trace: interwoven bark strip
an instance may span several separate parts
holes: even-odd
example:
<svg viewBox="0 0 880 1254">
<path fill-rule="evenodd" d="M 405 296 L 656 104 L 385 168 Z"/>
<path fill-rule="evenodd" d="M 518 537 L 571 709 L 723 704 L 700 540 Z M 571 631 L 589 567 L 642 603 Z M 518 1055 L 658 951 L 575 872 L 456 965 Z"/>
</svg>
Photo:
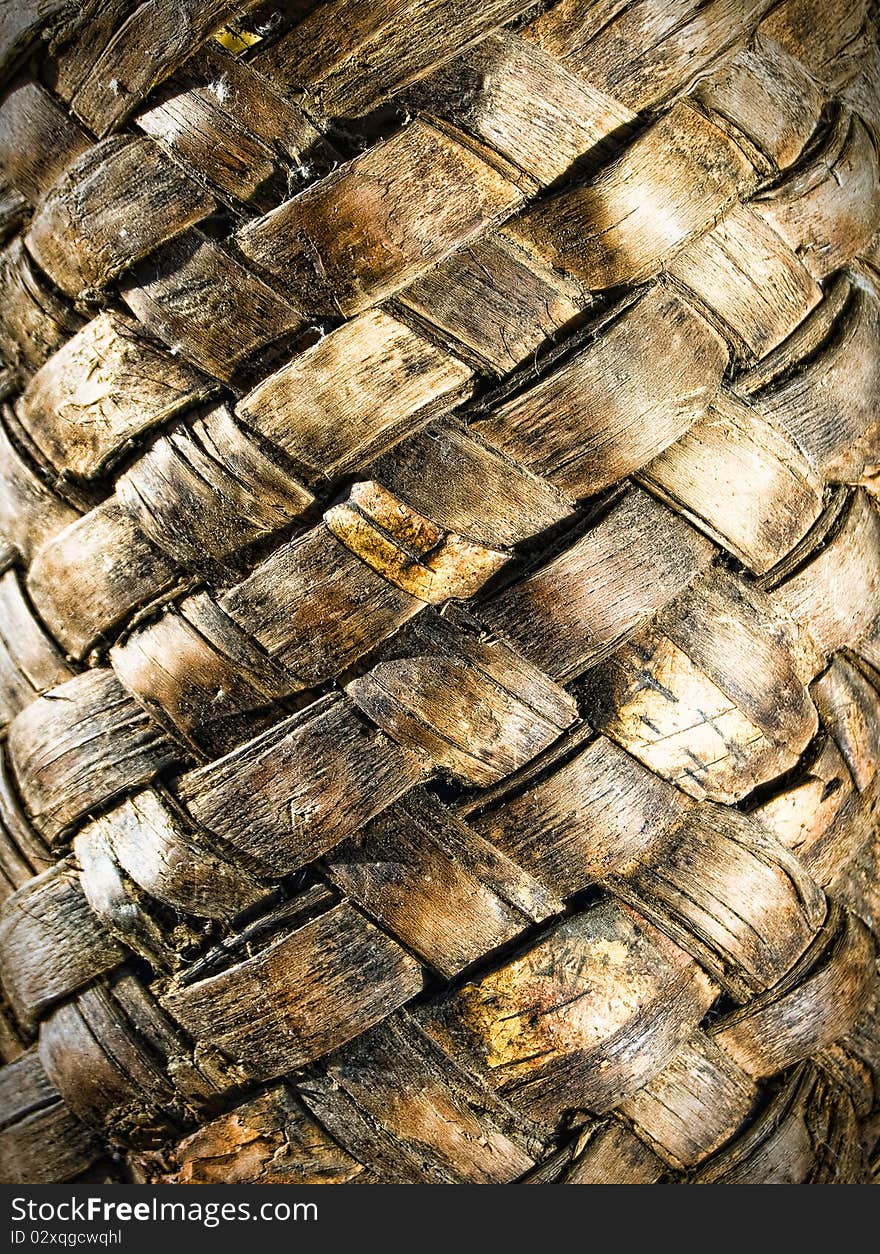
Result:
<svg viewBox="0 0 880 1254">
<path fill-rule="evenodd" d="M 486 0 L 299 0 L 295 3 L 21 0 L 0 17 L 0 403 L 0 960 L 0 1176 L 25 1183 L 95 1177 L 141 1182 L 867 1182 L 877 1172 L 880 1082 L 876 933 L 880 919 L 880 340 L 880 58 L 870 0 Z"/>
</svg>

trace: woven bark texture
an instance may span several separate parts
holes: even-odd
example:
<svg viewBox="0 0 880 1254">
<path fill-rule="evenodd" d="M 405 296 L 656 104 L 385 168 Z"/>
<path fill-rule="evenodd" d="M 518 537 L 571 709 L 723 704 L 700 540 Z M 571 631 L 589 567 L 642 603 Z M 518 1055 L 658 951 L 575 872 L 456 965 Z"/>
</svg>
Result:
<svg viewBox="0 0 880 1254">
<path fill-rule="evenodd" d="M 0 724 L 0 956 L 3 966 L 0 1176 L 29 1183 L 77 1178 L 169 1183 L 868 1182 L 876 1172 L 880 1062 L 874 929 L 880 920 L 880 555 L 878 47 L 867 0 L 132 0 L 14 0 L 0 8 L 0 273 Z"/>
</svg>

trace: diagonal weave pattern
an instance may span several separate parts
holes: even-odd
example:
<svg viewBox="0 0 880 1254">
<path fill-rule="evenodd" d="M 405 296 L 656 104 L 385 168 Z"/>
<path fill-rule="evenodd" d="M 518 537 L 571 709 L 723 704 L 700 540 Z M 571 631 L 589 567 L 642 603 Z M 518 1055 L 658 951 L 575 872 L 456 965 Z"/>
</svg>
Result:
<svg viewBox="0 0 880 1254">
<path fill-rule="evenodd" d="M 878 47 L 870 6 L 857 0 L 374 0 L 113 0 L 20 0 L 0 12 L 2 466 L 0 472 L 1 959 L 0 1176 L 30 1182 L 80 1177 L 179 1182 L 858 1182 L 877 1172 L 880 1063 L 875 936 L 880 917 L 880 668 Z"/>
</svg>

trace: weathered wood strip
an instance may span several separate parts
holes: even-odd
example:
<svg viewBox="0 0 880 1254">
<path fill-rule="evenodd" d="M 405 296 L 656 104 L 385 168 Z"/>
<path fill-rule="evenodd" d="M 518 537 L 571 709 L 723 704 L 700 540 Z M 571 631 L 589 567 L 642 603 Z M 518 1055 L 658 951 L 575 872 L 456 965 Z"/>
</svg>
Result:
<svg viewBox="0 0 880 1254">
<path fill-rule="evenodd" d="M 81 673 L 52 689 L 25 708 L 10 724 L 8 741 L 10 761 L 29 815 L 40 832 L 52 843 L 59 839 L 73 824 L 93 808 L 143 784 L 180 757 L 168 739 L 123 689 L 110 669 L 97 668 Z"/>
<path fill-rule="evenodd" d="M 681 519 L 638 489 L 633 489 L 581 538 L 548 563 L 497 594 L 474 611 L 478 618 L 510 641 L 525 655 L 559 679 L 566 680 L 599 662 L 687 586 L 712 559 L 716 550 Z"/>
<path fill-rule="evenodd" d="M 640 917 L 609 901 L 559 924 L 524 953 L 417 1013 L 417 1020 L 425 1032 L 465 1067 L 473 1068 L 495 1090 L 533 1118 L 553 1125 L 567 1106 L 601 1112 L 640 1087 L 676 1054 L 715 996 L 715 986 L 691 959 Z"/>
<path fill-rule="evenodd" d="M 742 346 L 740 357 L 761 357 L 785 340 L 822 298 L 821 289 L 801 260 L 751 205 L 737 205 L 727 213 L 716 227 L 678 253 L 669 266 L 669 272 L 709 306 Z"/>
<path fill-rule="evenodd" d="M 470 817 L 469 825 L 564 899 L 637 860 L 649 856 L 653 846 L 691 804 L 681 792 L 654 774 L 604 736 L 597 737 L 543 778 L 528 781 L 518 790 L 514 779 L 509 795 Z"/>
<path fill-rule="evenodd" d="M 282 1083 L 257 1094 L 207 1122 L 195 1132 L 158 1151 L 141 1151 L 127 1156 L 137 1184 L 209 1184 L 232 1185 L 365 1183 L 366 1169 L 329 1136 L 288 1085 Z"/>
<path fill-rule="evenodd" d="M 815 713 L 802 685 L 814 676 L 821 664 L 813 648 L 795 623 L 773 598 L 719 570 L 707 572 L 688 594 L 669 606 L 657 620 L 657 625 L 692 656 L 697 663 L 714 676 L 767 734 L 780 740 L 801 738 L 815 730 Z M 699 600 L 706 612 L 704 621 L 699 623 L 695 606 Z M 768 688 L 776 686 L 775 698 L 769 697 Z"/>
<path fill-rule="evenodd" d="M 193 422 L 177 426 L 153 443 L 117 481 L 116 496 L 152 543 L 186 569 L 200 566 L 206 558 L 221 558 L 276 531 L 306 511 L 314 501 L 311 492 L 273 461 L 233 418 L 226 406 L 218 406 Z"/>
<path fill-rule="evenodd" d="M 267 79 L 256 73 L 252 66 L 227 53 L 216 43 L 208 43 L 175 75 L 134 119 L 135 125 L 168 148 L 187 170 L 205 178 L 224 195 L 260 205 L 263 200 L 262 187 L 281 178 L 284 191 L 288 179 L 303 178 L 314 163 L 326 162 L 330 149 L 313 123 L 294 101 L 275 91 Z"/>
<path fill-rule="evenodd" d="M 692 796 L 730 803 L 793 766 L 817 730 L 817 716 L 803 683 L 820 667 L 814 649 L 798 636 L 794 623 L 767 598 L 718 572 L 710 574 L 664 611 L 659 618 L 583 679 L 583 698 L 588 719 L 654 771 Z"/>
<path fill-rule="evenodd" d="M 131 438 L 160 423 L 205 396 L 211 388 L 207 381 L 192 369 L 141 337 L 137 325 L 113 312 L 104 312 L 88 323 L 42 366 L 27 386 L 17 410 L 21 423 L 51 466 L 78 477 L 91 478 L 101 474 L 107 462 L 120 452 Z"/>
<path fill-rule="evenodd" d="M 184 775 L 178 785 L 179 795 L 194 818 L 272 877 L 279 878 L 326 852 L 427 776 L 429 765 L 359 720 L 349 701 L 337 696 L 321 700 L 215 762 Z"/>
<path fill-rule="evenodd" d="M 56 86 L 78 116 L 99 136 L 119 127 L 155 86 L 170 74 L 230 17 L 255 6 L 255 0 L 180 0 L 172 10 L 158 0 L 147 0 L 132 10 L 128 6 L 110 5 L 101 38 L 81 39 L 75 22 L 61 62 L 62 73 Z"/>
<path fill-rule="evenodd" d="M 168 159 L 154 142 L 146 137 L 127 139 L 114 137 L 90 148 L 68 167 L 40 204 L 25 236 L 27 247 L 40 266 L 60 289 L 72 297 L 91 298 L 114 277 L 163 243 L 210 214 L 216 203 Z"/>
<path fill-rule="evenodd" d="M 703 1161 L 732 1138 L 757 1107 L 758 1097 L 755 1082 L 728 1057 L 711 1038 L 699 1031 L 682 1051 L 642 1089 L 626 1098 L 619 1107 L 619 1113 L 633 1122 L 641 1135 L 646 1137 L 671 1166 L 679 1170 L 690 1168 Z"/>
<path fill-rule="evenodd" d="M 585 7 L 576 0 L 561 0 L 526 29 L 526 37 L 535 39 L 546 52 L 592 84 L 612 94 L 636 111 L 652 107 L 676 92 L 718 55 L 720 48 L 743 40 L 771 5 L 771 0 L 679 0 L 657 6 L 652 0 L 639 0 L 623 6 L 609 0 Z"/>
<path fill-rule="evenodd" d="M 253 369 L 262 348 L 302 327 L 303 317 L 297 306 L 279 298 L 266 284 L 239 264 L 226 250 L 193 230 L 154 253 L 148 262 L 122 284 L 122 297 L 145 329 L 198 368 L 227 383 L 244 363 Z"/>
<path fill-rule="evenodd" d="M 372 311 L 355 318 L 310 348 L 260 384 L 235 408 L 242 422 L 282 448 L 314 475 L 339 474 L 396 442 L 417 424 L 424 423 L 452 406 L 467 393 L 471 372 L 467 366 L 440 350 L 384 312 Z"/>
<path fill-rule="evenodd" d="M 634 907 L 682 945 L 718 983 L 743 1001 L 777 983 L 795 964 L 823 924 L 826 912 L 825 897 L 796 858 L 749 816 L 727 807 L 702 805 L 690 810 L 629 868 L 610 878 L 611 891 L 620 892 Z"/>
<path fill-rule="evenodd" d="M 23 221 L 27 218 L 28 207 L 24 198 L 0 175 L 0 240 L 5 240 L 14 232 L 19 229 Z"/>
<path fill-rule="evenodd" d="M 828 738 L 814 761 L 790 783 L 751 812 L 779 841 L 794 852 L 801 864 L 821 887 L 828 888 L 835 875 L 852 857 L 854 844 L 860 844 L 861 815 L 852 777 L 835 741 Z M 819 706 L 819 696 L 814 692 L 814 699 Z"/>
<path fill-rule="evenodd" d="M 475 427 L 467 430 L 455 423 L 443 422 L 408 437 L 371 465 L 369 475 L 412 507 L 446 528 L 489 548 L 505 549 L 536 535 L 568 517 L 572 511 L 571 503 L 555 488 L 480 439 Z"/>
<path fill-rule="evenodd" d="M 414 793 L 372 821 L 364 830 L 333 850 L 326 865 L 329 876 L 347 896 L 378 920 L 445 978 L 453 978 L 462 968 L 515 937 L 521 931 L 563 909 L 561 901 L 426 795 Z"/>
<path fill-rule="evenodd" d="M 0 282 L 3 286 L 4 300 L 0 308 L 0 350 L 7 365 L 28 372 L 37 369 L 82 326 L 82 319 L 51 288 L 32 265 L 20 237 L 16 237 L 0 254 Z"/>
<path fill-rule="evenodd" d="M 306 1076 L 298 1086 L 298 1093 L 324 1128 L 340 1142 L 344 1141 L 349 1150 L 367 1168 L 360 1182 L 369 1183 L 380 1180 L 395 1184 L 421 1183 L 433 1164 L 429 1161 L 426 1168 L 426 1147 L 422 1144 L 419 1157 L 410 1156 L 401 1142 L 361 1109 L 337 1082 L 319 1074 Z M 364 1034 L 368 1042 L 372 1036 L 369 1031 Z M 352 1044 L 357 1046 L 361 1037 Z"/>
<path fill-rule="evenodd" d="M 370 671 L 345 686 L 352 699 L 382 730 L 415 752 L 469 782 L 484 785 L 495 782 L 539 754 L 577 719 L 577 706 L 565 691 L 501 641 L 483 637 L 473 621 L 451 611 L 443 618 L 427 610 L 394 638 Z"/>
<path fill-rule="evenodd" d="M 768 159 L 781 169 L 791 166 L 801 154 L 819 122 L 824 106 L 824 97 L 804 65 L 771 37 L 759 34 L 750 44 L 722 63 L 721 67 L 697 84 L 695 97 L 704 107 L 726 119 L 742 131 Z"/>
<path fill-rule="evenodd" d="M 570 1184 L 608 1184 L 614 1182 L 629 1184 L 657 1184 L 666 1175 L 664 1162 L 624 1124 L 612 1119 L 596 1128 L 591 1128 L 588 1139 L 580 1137 L 575 1147 L 576 1156 L 564 1177 L 564 1182 Z M 580 1145 L 581 1139 L 586 1139 L 586 1144 Z"/>
<path fill-rule="evenodd" d="M 190 948 L 201 940 L 200 930 L 188 925 L 188 921 L 178 917 L 173 928 L 164 928 L 161 916 L 157 919 L 152 903 L 125 874 L 116 859 L 108 838 L 100 827 L 88 822 L 73 840 L 73 855 L 80 869 L 80 885 L 90 908 L 98 921 L 121 946 L 146 961 L 154 971 L 176 970 L 181 964 L 180 951 Z"/>
<path fill-rule="evenodd" d="M 104 837 L 120 867 L 144 892 L 169 907 L 202 918 L 230 920 L 264 898 L 267 890 L 252 876 L 221 857 L 201 840 L 196 829 L 185 824 L 182 814 L 176 810 L 157 791 L 147 790 L 137 793 L 109 813 L 94 820 L 83 832 L 92 829 Z"/>
<path fill-rule="evenodd" d="M 240 628 L 206 593 L 188 598 L 111 648 L 110 663 L 124 686 L 162 724 L 196 750 L 197 756 L 219 756 L 234 744 L 248 738 L 272 720 L 272 703 L 301 690 L 305 682 L 269 657 L 254 638 Z"/>
<path fill-rule="evenodd" d="M 70 678 L 72 672 L 52 641 L 48 638 L 25 600 L 17 573 L 11 569 L 0 577 L 0 723 L 6 723 L 43 691 Z"/>
<path fill-rule="evenodd" d="M 221 1049 L 255 1079 L 269 1079 L 324 1055 L 387 1016 L 422 989 L 421 967 L 390 939 L 367 922 L 357 911 L 343 903 L 291 933 L 272 940 L 258 953 L 242 959 L 224 971 L 165 993 L 160 1002 L 189 1032 Z"/>
<path fill-rule="evenodd" d="M 812 161 L 775 189 L 755 197 L 754 207 L 789 244 L 816 278 L 823 278 L 848 262 L 870 239 L 880 222 L 880 171 L 876 149 L 869 132 L 861 120 L 843 112 L 838 118 L 825 144 Z"/>
<path fill-rule="evenodd" d="M 396 294 L 395 303 L 425 323 L 441 340 L 449 342 L 453 351 L 483 371 L 501 375 L 517 366 L 580 314 L 590 301 L 581 285 L 568 279 L 519 248 L 501 232 L 490 231 L 455 252 Z"/>
<path fill-rule="evenodd" d="M 500 1102 L 471 1084 L 421 1033 L 406 1012 L 393 1016 L 332 1056 L 328 1069 L 330 1081 L 382 1130 L 389 1145 L 377 1151 L 378 1136 L 364 1146 L 365 1156 L 385 1178 L 386 1171 L 411 1173 L 410 1178 L 425 1183 L 508 1183 L 522 1175 L 535 1162 L 525 1143 L 527 1139 Z M 319 1096 L 311 1085 L 306 1099 L 322 1114 L 332 1100 L 325 1087 Z"/>
<path fill-rule="evenodd" d="M 66 651 L 79 660 L 120 621 L 128 609 L 171 586 L 176 565 L 146 537 L 135 521 L 114 496 L 53 535 L 36 555 L 28 571 L 27 586 L 31 599 L 50 631 Z"/>
<path fill-rule="evenodd" d="M 385 142 L 363 154 L 265 216 L 247 224 L 235 235 L 239 251 L 285 291 L 294 292 L 310 316 L 356 315 L 390 296 L 457 247 L 516 210 L 523 202 L 528 185 L 515 168 L 446 122 L 419 118 Z"/>
<path fill-rule="evenodd" d="M 354 0 L 335 0 L 320 6 L 264 52 L 258 49 L 253 64 L 290 94 L 305 91 L 321 114 L 354 118 L 367 113 L 402 85 L 422 76 L 466 46 L 528 9 L 531 0 L 487 0 L 478 6 L 444 0 L 382 0 L 365 7 Z M 346 32 L 345 41 L 338 37 L 341 22 Z"/>
<path fill-rule="evenodd" d="M 34 827 L 25 813 L 22 802 L 11 776 L 5 750 L 0 756 L 0 850 L 0 854 L 5 876 L 12 887 L 20 887 L 34 875 L 48 869 L 54 864 L 54 856 L 47 843 Z"/>
<path fill-rule="evenodd" d="M 863 1008 L 875 948 L 865 925 L 850 913 L 836 908 L 830 915 L 826 926 L 790 977 L 716 1025 L 711 1033 L 719 1045 L 748 1073 L 758 1078 L 770 1075 L 812 1054 L 846 1034 Z"/>
<path fill-rule="evenodd" d="M 583 155 L 597 156 L 605 139 L 631 124 L 636 115 L 615 97 L 572 75 L 535 43 L 507 29 L 488 36 L 427 80 L 422 91 L 410 92 L 416 105 L 423 95 L 432 107 L 468 130 L 546 187 Z"/>
<path fill-rule="evenodd" d="M 68 165 L 92 145 L 92 138 L 49 93 L 34 81 L 22 80 L 6 94 L 0 106 L 0 164 L 11 184 L 32 204 L 36 204 Z"/>
<path fill-rule="evenodd" d="M 788 432 L 828 480 L 855 484 L 877 462 L 880 451 L 880 425 L 873 400 L 880 386 L 880 299 L 867 285 L 864 290 L 854 289 L 833 324 L 828 340 L 809 357 L 810 342 L 797 347 L 807 351 L 790 354 L 800 369 L 757 393 L 756 404 Z"/>
<path fill-rule="evenodd" d="M 0 1068 L 0 1110 L 3 1124 L 11 1123 L 39 1108 L 56 1102 L 58 1097 L 40 1064 L 36 1049 L 29 1049 L 20 1054 L 12 1064 Z"/>
<path fill-rule="evenodd" d="M 40 38 L 44 29 L 51 31 L 57 22 L 63 18 L 67 6 L 64 0 L 23 0 L 20 4 L 4 6 L 0 28 L 0 71 L 5 76 L 15 67 L 18 62 Z"/>
<path fill-rule="evenodd" d="M 476 424 L 477 433 L 575 497 L 592 495 L 645 464 L 680 436 L 702 414 L 718 388 L 728 355 L 725 343 L 691 305 L 662 284 L 625 309 L 592 344 Z"/>
<path fill-rule="evenodd" d="M 732 393 L 721 391 L 703 418 L 641 472 L 640 480 L 677 503 L 696 524 L 757 573 L 765 573 L 790 553 L 820 517 L 824 500 L 824 482 L 793 440 L 756 406 L 743 405 Z"/>
<path fill-rule="evenodd" d="M 124 952 L 94 916 L 80 887 L 79 877 L 69 864 L 59 863 L 30 881 L 9 898 L 0 909 L 0 952 L 3 958 L 4 986 L 14 1009 L 24 1024 L 31 1027 L 49 1006 L 124 961 Z"/>
<path fill-rule="evenodd" d="M 852 1183 L 864 1177 L 864 1165 L 858 1139 L 856 1116 L 849 1093 L 829 1083 L 825 1072 L 811 1064 L 796 1070 L 744 1134 L 706 1163 L 695 1176 L 696 1183 L 733 1184 L 774 1183 L 781 1184 L 830 1183 Z"/>
<path fill-rule="evenodd" d="M 833 83 L 835 73 L 841 69 L 841 55 L 848 45 L 855 43 L 867 17 L 867 0 L 785 0 L 774 7 L 760 25 L 760 35 L 775 39 L 800 61 L 823 83 Z"/>
<path fill-rule="evenodd" d="M 222 406 L 156 440 L 117 481 L 115 493 L 42 547 L 29 569 L 28 585 L 44 619 L 69 651 L 80 657 L 94 640 L 114 627 L 130 611 L 164 592 L 179 571 L 199 570 L 212 559 L 224 557 L 272 533 L 310 508 L 312 494 L 270 459 Z M 88 585 L 89 597 L 80 595 Z"/>
<path fill-rule="evenodd" d="M 8 430 L 14 420 L 10 410 L 4 406 L 0 428 L 0 534 L 17 548 L 25 560 L 30 560 L 40 547 L 77 518 L 77 511 L 58 496 L 44 479 L 24 457 L 10 440 Z"/>
<path fill-rule="evenodd" d="M 850 308 L 855 292 L 854 284 L 844 275 L 838 275 L 826 284 L 821 302 L 804 319 L 785 341 L 749 368 L 738 373 L 732 384 L 733 390 L 748 399 L 781 380 L 787 373 L 793 373 L 812 358 L 824 353 L 836 338 L 835 326 Z"/>
<path fill-rule="evenodd" d="M 747 196 L 758 183 L 754 168 L 730 138 L 686 102 L 678 104 L 590 181 L 539 201 L 505 228 L 516 241 L 545 262 L 581 280 L 591 290 L 600 291 L 627 282 L 637 282 L 655 275 L 679 248 L 714 225 L 719 216 L 738 199 Z"/>
<path fill-rule="evenodd" d="M 101 1146 L 93 1131 L 83 1124 L 64 1103 L 45 1075 L 36 1050 L 31 1049 L 0 1071 L 0 1104 L 6 1124 L 0 1131 L 0 1175 L 5 1182 L 29 1185 L 60 1182 L 71 1179 L 87 1169 L 92 1162 L 100 1156 Z"/>
<path fill-rule="evenodd" d="M 839 748 L 857 789 L 863 792 L 870 787 L 880 768 L 880 693 L 874 683 L 845 656 L 837 656 L 824 674 L 811 685 L 811 696 L 816 705 L 823 723 L 830 731 Z"/>
<path fill-rule="evenodd" d="M 384 578 L 410 595 L 431 604 L 440 603 L 450 598 L 465 599 L 475 594 L 508 560 L 509 554 L 478 545 L 453 532 L 444 531 L 430 519 L 411 510 L 400 500 L 374 480 L 353 485 L 348 498 L 324 513 L 324 524 L 344 545 Z"/>
<path fill-rule="evenodd" d="M 220 598 L 220 608 L 247 634 L 252 636 L 266 652 L 305 686 L 313 686 L 340 672 L 373 648 L 425 606 L 423 602 L 377 573 L 336 538 L 323 522 L 268 557 Z"/>
<path fill-rule="evenodd" d="M 173 1062 L 146 1029 L 147 1023 L 131 1019 L 113 994 L 118 986 L 106 987 L 96 984 L 54 1010 L 41 1026 L 39 1045 L 41 1062 L 70 1108 L 87 1124 L 116 1139 L 149 1145 L 173 1135 L 180 1123 L 192 1119 L 192 1110 L 175 1090 Z M 141 993 L 139 1000 L 146 1003 L 146 996 Z"/>
<path fill-rule="evenodd" d="M 773 597 L 802 625 L 826 657 L 845 646 L 858 647 L 862 641 L 870 642 L 880 634 L 880 517 L 866 493 L 855 493 L 841 526 L 824 547 L 777 588 Z"/>
</svg>

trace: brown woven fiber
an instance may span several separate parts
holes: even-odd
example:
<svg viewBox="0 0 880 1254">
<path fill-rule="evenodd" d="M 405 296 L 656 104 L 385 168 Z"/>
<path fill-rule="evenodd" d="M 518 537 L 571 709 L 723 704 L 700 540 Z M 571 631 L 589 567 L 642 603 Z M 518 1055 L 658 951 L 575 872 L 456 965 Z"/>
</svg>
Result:
<svg viewBox="0 0 880 1254">
<path fill-rule="evenodd" d="M 29 1183 L 85 1178 L 143 1183 L 869 1182 L 878 1171 L 880 1038 L 875 930 L 880 924 L 880 294 L 880 64 L 872 5 L 853 0 L 9 0 L 0 7 L 0 399 L 0 892 L 0 1178 Z"/>
</svg>

